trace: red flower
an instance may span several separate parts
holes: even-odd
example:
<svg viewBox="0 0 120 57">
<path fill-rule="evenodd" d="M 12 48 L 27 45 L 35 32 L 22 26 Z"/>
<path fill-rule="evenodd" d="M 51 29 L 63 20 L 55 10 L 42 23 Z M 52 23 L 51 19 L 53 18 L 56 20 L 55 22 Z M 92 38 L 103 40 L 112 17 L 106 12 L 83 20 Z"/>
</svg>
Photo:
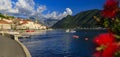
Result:
<svg viewBox="0 0 120 57">
<path fill-rule="evenodd" d="M 103 33 L 105 34 L 101 34 L 96 37 L 95 36 L 94 42 L 98 45 L 107 45 L 111 43 L 115 42 L 115 38 L 113 34 L 111 33 Z"/>
<path fill-rule="evenodd" d="M 100 57 L 101 56 L 101 52 L 95 52 L 93 55 L 93 57 Z"/>
<path fill-rule="evenodd" d="M 107 45 L 103 51 L 98 51 L 93 54 L 93 57 L 114 57 L 115 52 L 118 50 L 119 46 L 118 47 L 117 43 L 112 43 L 108 45 Z"/>
<path fill-rule="evenodd" d="M 115 17 L 117 12 L 118 12 L 119 6 L 119 2 L 115 0 L 107 0 L 106 4 L 104 6 L 104 10 L 102 12 L 102 16 L 103 16 L 107 18 L 111 18 Z"/>
<path fill-rule="evenodd" d="M 114 57 L 115 52 L 118 50 L 118 46 L 117 43 L 113 43 L 111 44 L 110 44 L 103 50 L 102 57 Z"/>
<path fill-rule="evenodd" d="M 114 18 L 116 16 L 116 12 L 114 11 L 107 10 L 103 10 L 102 13 L 103 16 L 107 18 Z"/>
</svg>

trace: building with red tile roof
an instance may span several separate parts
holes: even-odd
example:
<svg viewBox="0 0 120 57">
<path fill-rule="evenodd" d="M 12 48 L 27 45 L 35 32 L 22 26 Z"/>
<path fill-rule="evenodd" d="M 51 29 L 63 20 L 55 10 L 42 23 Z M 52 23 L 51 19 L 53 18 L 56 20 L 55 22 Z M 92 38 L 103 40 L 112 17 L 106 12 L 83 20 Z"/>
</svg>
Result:
<svg viewBox="0 0 120 57">
<path fill-rule="evenodd" d="M 8 21 L 0 20 L 0 27 L 1 31 L 3 29 L 11 29 L 11 24 L 13 23 L 6 22 Z"/>
</svg>

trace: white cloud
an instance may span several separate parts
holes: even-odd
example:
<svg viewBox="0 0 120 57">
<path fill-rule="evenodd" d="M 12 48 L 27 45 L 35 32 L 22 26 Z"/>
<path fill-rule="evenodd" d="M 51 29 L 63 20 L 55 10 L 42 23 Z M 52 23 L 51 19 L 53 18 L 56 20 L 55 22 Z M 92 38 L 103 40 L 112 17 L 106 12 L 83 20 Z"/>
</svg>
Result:
<svg viewBox="0 0 120 57">
<path fill-rule="evenodd" d="M 38 6 L 38 7 L 34 13 L 33 12 L 32 16 L 37 17 L 41 17 L 42 15 L 42 11 L 43 13 L 46 9 L 46 6 L 42 5 L 44 6 Z"/>
<path fill-rule="evenodd" d="M 36 8 L 36 4 L 35 4 L 34 0 L 17 0 L 17 2 L 13 2 L 12 0 L 1 0 L 0 3 L 0 12 L 3 13 L 17 16 L 22 16 L 20 15 L 25 16 L 29 17 L 28 16 L 30 17 L 31 16 L 35 16 L 36 18 L 36 16 L 49 19 L 61 19 L 67 16 L 68 15 L 72 15 L 72 10 L 70 8 L 66 8 L 66 9 L 63 13 L 59 13 L 55 11 L 52 12 L 47 14 L 43 14 L 44 11 L 48 9 L 47 8 L 45 5 L 41 5 Z"/>
<path fill-rule="evenodd" d="M 45 18 L 49 19 L 47 18 L 54 19 L 61 19 L 67 16 L 68 15 L 72 15 L 72 10 L 70 8 L 66 8 L 66 9 L 67 10 L 62 13 L 58 14 L 56 13 L 58 12 L 54 11 L 51 13 L 46 14 L 48 15 L 44 15 L 44 19 Z"/>
<path fill-rule="evenodd" d="M 17 13 L 19 11 L 13 7 L 13 2 L 12 4 L 11 0 L 1 0 L 0 3 L 0 12 L 3 13 Z"/>
<path fill-rule="evenodd" d="M 66 11 L 68 15 L 72 15 L 72 10 L 70 8 L 66 8 Z"/>
<path fill-rule="evenodd" d="M 46 6 L 40 6 L 38 7 L 36 12 L 42 13 L 42 12 L 46 10 Z"/>
<path fill-rule="evenodd" d="M 0 3 L 0 9 L 4 10 L 11 9 L 12 5 L 11 1 L 10 3 L 11 0 L 1 0 Z"/>
<path fill-rule="evenodd" d="M 18 9 L 19 13 L 20 14 L 28 16 L 32 14 L 34 12 L 34 8 L 35 4 L 33 0 L 18 0 L 18 2 L 16 2 L 15 7 L 16 8 Z"/>
<path fill-rule="evenodd" d="M 57 12 L 55 11 L 51 12 L 53 13 L 49 13 L 45 15 L 43 15 L 43 18 L 50 19 L 57 19 Z"/>
</svg>

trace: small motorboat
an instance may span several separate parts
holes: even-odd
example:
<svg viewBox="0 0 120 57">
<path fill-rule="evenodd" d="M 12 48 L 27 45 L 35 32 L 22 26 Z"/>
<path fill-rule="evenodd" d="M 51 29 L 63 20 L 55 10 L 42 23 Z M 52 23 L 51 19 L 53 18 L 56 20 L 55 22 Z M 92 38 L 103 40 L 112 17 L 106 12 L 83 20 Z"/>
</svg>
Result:
<svg viewBox="0 0 120 57">
<path fill-rule="evenodd" d="M 77 31 L 68 29 L 66 30 L 67 34 L 68 32 L 71 33 L 75 33 Z"/>
<path fill-rule="evenodd" d="M 86 41 L 90 39 L 89 38 L 85 38 Z"/>
<path fill-rule="evenodd" d="M 36 32 L 33 30 L 26 30 L 26 32 Z"/>
<path fill-rule="evenodd" d="M 73 38 L 79 38 L 79 36 L 75 35 L 73 35 Z"/>
</svg>

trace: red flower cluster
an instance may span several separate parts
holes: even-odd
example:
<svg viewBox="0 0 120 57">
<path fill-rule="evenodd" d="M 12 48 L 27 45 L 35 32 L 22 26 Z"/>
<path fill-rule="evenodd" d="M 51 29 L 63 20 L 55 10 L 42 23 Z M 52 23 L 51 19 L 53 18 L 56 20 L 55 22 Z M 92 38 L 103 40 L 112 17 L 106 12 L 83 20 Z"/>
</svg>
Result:
<svg viewBox="0 0 120 57">
<path fill-rule="evenodd" d="M 113 34 L 111 33 L 103 33 L 105 34 L 101 34 L 97 36 L 94 40 L 94 42 L 98 45 L 107 45 L 112 43 L 115 42 L 115 39 Z"/>
<path fill-rule="evenodd" d="M 107 0 L 106 4 L 104 6 L 104 10 L 102 11 L 102 15 L 107 18 L 111 18 L 115 17 L 119 9 L 119 2 L 115 0 Z"/>
<path fill-rule="evenodd" d="M 113 29 L 112 28 L 116 27 L 116 25 L 110 25 L 113 24 L 117 21 L 109 20 L 105 20 L 103 24 L 105 25 L 103 26 L 108 26 L 109 29 L 108 30 L 109 33 L 107 33 L 101 34 L 96 37 L 95 36 L 94 42 L 98 45 L 96 49 L 96 51 L 93 55 L 93 57 L 111 57 L 118 56 L 119 57 L 120 53 L 119 55 L 120 47 L 120 42 L 118 42 L 117 43 L 115 34 L 111 33 L 112 32 L 110 31 L 115 32 L 111 30 Z M 119 4 L 118 0 L 107 0 L 107 1 L 104 6 L 104 10 L 102 12 L 102 16 L 106 18 L 109 18 L 114 19 L 116 16 L 119 10 Z"/>
<path fill-rule="evenodd" d="M 117 51 L 119 46 L 118 47 L 117 43 L 113 43 L 107 46 L 106 47 L 103 51 L 98 51 L 93 54 L 93 57 L 114 57 L 115 52 Z"/>
<path fill-rule="evenodd" d="M 93 57 L 101 57 L 102 52 L 101 54 L 101 52 L 97 52 L 93 54 Z"/>
<path fill-rule="evenodd" d="M 111 44 L 110 44 L 103 50 L 102 57 L 114 57 L 115 53 L 118 49 L 118 47 L 117 43 L 113 43 Z"/>
<path fill-rule="evenodd" d="M 95 57 L 113 57 L 115 53 L 118 49 L 119 46 L 118 45 L 115 41 L 115 38 L 112 33 L 103 33 L 105 34 L 101 34 L 97 36 L 94 40 L 94 41 L 97 45 L 102 46 L 100 45 L 104 46 L 104 49 L 101 50 L 96 52 L 96 53 L 92 55 Z"/>
</svg>

